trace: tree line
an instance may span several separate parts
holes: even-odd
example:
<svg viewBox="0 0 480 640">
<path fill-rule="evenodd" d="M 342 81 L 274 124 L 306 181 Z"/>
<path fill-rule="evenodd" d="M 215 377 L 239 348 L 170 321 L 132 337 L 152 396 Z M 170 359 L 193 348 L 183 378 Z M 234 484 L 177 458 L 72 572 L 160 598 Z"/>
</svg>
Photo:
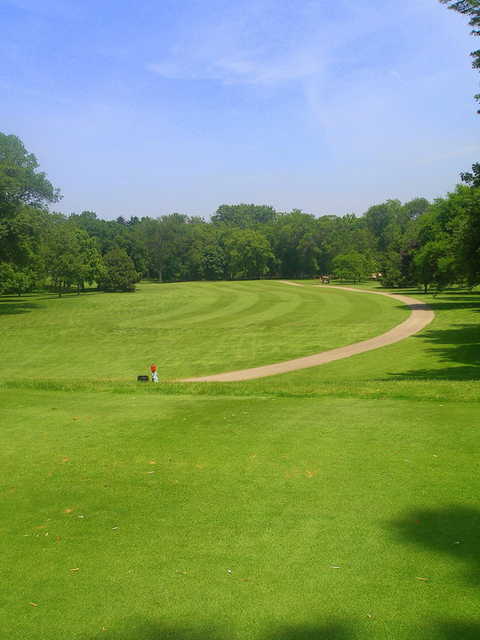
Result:
<svg viewBox="0 0 480 640">
<path fill-rule="evenodd" d="M 134 217 L 103 220 L 90 210 L 68 216 L 50 211 L 50 207 L 58 202 L 61 196 L 39 169 L 35 156 L 27 151 L 18 136 L 0 134 L 0 292 L 19 294 L 46 286 L 61 294 L 68 291 L 80 291 L 92 284 L 105 291 L 131 291 L 142 277 L 158 281 L 255 279 L 267 277 L 300 278 L 330 274 L 342 280 L 359 281 L 375 274 L 387 288 L 422 285 L 426 292 L 431 286 L 439 290 L 455 282 L 472 287 L 480 282 L 480 167 L 476 165 L 462 175 L 464 183 L 446 196 L 432 202 L 420 197 L 404 203 L 394 199 L 372 206 L 361 217 L 353 214 L 315 216 L 297 209 L 285 213 L 266 205 L 240 204 L 219 206 L 209 221 L 199 217 L 175 213 L 158 217 Z"/>
</svg>

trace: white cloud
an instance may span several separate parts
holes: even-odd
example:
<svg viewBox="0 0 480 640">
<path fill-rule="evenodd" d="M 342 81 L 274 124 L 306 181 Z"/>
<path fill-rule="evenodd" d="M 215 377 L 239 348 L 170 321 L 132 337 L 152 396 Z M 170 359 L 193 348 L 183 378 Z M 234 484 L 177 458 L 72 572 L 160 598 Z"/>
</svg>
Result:
<svg viewBox="0 0 480 640">
<path fill-rule="evenodd" d="M 216 80 L 225 84 L 278 85 L 322 75 L 326 72 L 341 73 L 343 67 L 381 64 L 381 43 L 389 44 L 388 30 L 408 33 L 419 14 L 427 12 L 426 0 L 405 0 L 402 15 L 405 24 L 399 24 L 398 11 L 394 11 L 396 4 L 395 0 L 384 0 L 381 5 L 364 0 L 340 0 L 334 5 L 316 1 L 280 4 L 271 0 L 244 0 L 218 12 L 214 11 L 196 15 L 194 21 L 181 25 L 172 36 L 172 43 L 156 58 L 151 59 L 145 66 L 151 72 L 170 79 Z M 405 51 L 399 52 L 398 57 L 405 55 Z"/>
<path fill-rule="evenodd" d="M 156 60 L 152 60 L 145 66 L 148 70 L 166 78 L 216 80 L 226 84 L 277 85 L 307 77 L 323 71 L 325 53 L 328 46 L 326 35 L 308 23 L 308 12 L 311 8 L 309 3 L 296 8 L 294 13 L 274 7 L 270 1 L 240 3 L 236 9 L 222 12 L 219 16 L 208 15 L 199 22 L 182 26 L 175 35 L 173 44 Z M 290 22 L 294 14 L 294 23 Z M 299 37 L 299 30 L 304 36 Z"/>
</svg>

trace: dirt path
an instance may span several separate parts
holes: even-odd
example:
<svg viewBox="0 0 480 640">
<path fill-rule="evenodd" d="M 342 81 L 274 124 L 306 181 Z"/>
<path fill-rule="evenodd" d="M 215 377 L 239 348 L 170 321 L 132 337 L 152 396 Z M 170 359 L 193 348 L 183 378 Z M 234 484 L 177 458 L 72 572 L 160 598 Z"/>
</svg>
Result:
<svg viewBox="0 0 480 640">
<path fill-rule="evenodd" d="M 417 299 L 406 296 L 377 291 L 373 291 L 330 285 L 315 285 L 315 286 L 332 288 L 360 293 L 376 294 L 392 298 L 404 304 L 412 310 L 410 316 L 403 322 L 387 332 L 379 336 L 343 347 L 337 348 L 308 356 L 273 364 L 207 376 L 184 379 L 180 382 L 234 382 L 270 376 L 312 367 L 348 357 L 385 346 L 402 340 L 418 332 L 427 326 L 434 319 L 434 312 L 425 304 Z M 304 285 L 287 281 L 279 281 L 285 284 L 300 286 Z"/>
</svg>

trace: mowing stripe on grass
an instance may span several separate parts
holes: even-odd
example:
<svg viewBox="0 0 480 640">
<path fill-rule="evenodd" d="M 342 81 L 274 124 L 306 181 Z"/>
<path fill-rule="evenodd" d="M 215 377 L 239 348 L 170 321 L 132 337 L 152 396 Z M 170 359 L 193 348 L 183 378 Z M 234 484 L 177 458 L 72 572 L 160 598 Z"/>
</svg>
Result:
<svg viewBox="0 0 480 640">
<path fill-rule="evenodd" d="M 309 356 L 294 359 L 274 364 L 207 376 L 184 379 L 180 382 L 233 382 L 266 377 L 321 365 L 326 363 L 345 358 L 395 343 L 417 333 L 431 323 L 435 316 L 431 308 L 417 299 L 407 296 L 383 292 L 328 285 L 329 287 L 358 293 L 365 293 L 390 297 L 406 305 L 411 311 L 409 318 L 389 331 L 379 336 L 343 347 L 330 350 Z M 286 281 L 280 281 L 284 284 L 297 284 Z"/>
</svg>

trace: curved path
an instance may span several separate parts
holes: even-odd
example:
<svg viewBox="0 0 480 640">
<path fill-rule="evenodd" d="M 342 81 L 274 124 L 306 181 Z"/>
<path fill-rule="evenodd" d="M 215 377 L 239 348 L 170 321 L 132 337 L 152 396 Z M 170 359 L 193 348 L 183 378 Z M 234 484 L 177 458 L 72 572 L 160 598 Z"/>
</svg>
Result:
<svg viewBox="0 0 480 640">
<path fill-rule="evenodd" d="M 183 379 L 179 382 L 233 382 L 271 376 L 316 366 L 362 353 L 398 342 L 418 332 L 427 326 L 433 319 L 435 314 L 428 305 L 414 298 L 406 296 L 377 291 L 366 290 L 349 287 L 327 285 L 327 287 L 360 293 L 376 294 L 392 298 L 404 304 L 411 309 L 411 314 L 405 321 L 382 335 L 346 346 L 325 351 L 317 354 L 268 365 L 224 373 L 192 378 Z M 286 285 L 305 286 L 300 284 L 287 281 L 279 281 Z M 326 285 L 313 285 L 322 287 Z"/>
</svg>

